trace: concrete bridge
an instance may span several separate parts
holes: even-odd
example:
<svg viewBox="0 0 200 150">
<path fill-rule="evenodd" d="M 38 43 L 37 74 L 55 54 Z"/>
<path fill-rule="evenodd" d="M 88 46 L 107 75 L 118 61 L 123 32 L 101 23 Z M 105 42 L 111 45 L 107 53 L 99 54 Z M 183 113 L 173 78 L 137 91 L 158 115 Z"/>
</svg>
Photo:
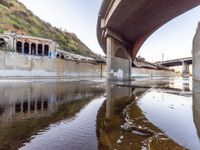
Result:
<svg viewBox="0 0 200 150">
<path fill-rule="evenodd" d="M 131 63 L 135 58 L 137 53 L 144 42 L 152 33 L 158 29 L 163 25 L 174 18 L 191 9 L 199 5 L 200 4 L 200 0 L 169 0 L 165 1 L 161 0 L 148 1 L 134 0 L 103 0 L 101 8 L 99 14 L 97 26 L 97 36 L 99 44 L 107 55 L 107 73 L 108 79 L 130 79 L 131 75 Z"/>
<path fill-rule="evenodd" d="M 182 67 L 182 74 L 183 76 L 187 75 L 185 76 L 189 75 L 189 65 L 193 64 L 192 63 L 192 57 L 188 57 L 186 58 L 182 58 L 171 60 L 156 62 L 155 64 L 166 67 L 183 66 Z"/>
</svg>

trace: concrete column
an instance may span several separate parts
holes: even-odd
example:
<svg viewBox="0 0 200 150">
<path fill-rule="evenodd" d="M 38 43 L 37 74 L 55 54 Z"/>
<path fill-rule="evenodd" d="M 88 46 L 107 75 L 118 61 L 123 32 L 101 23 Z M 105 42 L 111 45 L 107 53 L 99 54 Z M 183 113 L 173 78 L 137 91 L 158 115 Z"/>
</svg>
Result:
<svg viewBox="0 0 200 150">
<path fill-rule="evenodd" d="M 111 37 L 107 37 L 107 48 L 106 46 L 107 50 L 107 79 L 109 80 L 113 78 L 112 65 L 112 56 L 114 52 L 113 45 L 113 39 Z"/>
<path fill-rule="evenodd" d="M 130 80 L 131 76 L 131 60 L 129 55 L 127 54 L 126 49 L 122 44 L 120 45 L 119 46 L 117 41 L 116 41 L 111 37 L 107 37 L 107 71 L 107 79 L 110 80 Z M 116 57 L 115 55 L 117 50 L 122 51 L 123 51 L 125 56 L 122 55 L 120 58 L 120 56 Z M 121 58 L 121 57 L 125 57 L 126 58 Z"/>
<path fill-rule="evenodd" d="M 31 44 L 33 43 L 29 43 L 29 55 L 31 55 Z"/>
<path fill-rule="evenodd" d="M 24 54 L 24 42 L 22 42 L 22 54 Z"/>
<path fill-rule="evenodd" d="M 38 56 L 38 44 L 36 44 L 36 56 Z"/>
<path fill-rule="evenodd" d="M 16 52 L 17 50 L 17 43 L 16 39 L 14 39 L 13 46 L 13 51 Z"/>
<path fill-rule="evenodd" d="M 192 54 L 193 60 L 192 59 L 193 66 L 192 64 L 193 70 L 192 68 L 193 74 L 192 72 L 193 76 L 193 80 L 200 81 L 200 24 L 199 22 L 198 27 L 196 31 L 195 38 L 194 36 L 193 43 Z"/>
<path fill-rule="evenodd" d="M 185 62 L 183 62 L 182 65 L 182 76 L 189 76 L 190 75 L 189 72 L 189 64 L 188 64 Z"/>
<path fill-rule="evenodd" d="M 42 44 L 42 56 L 44 56 L 44 44 Z"/>
</svg>

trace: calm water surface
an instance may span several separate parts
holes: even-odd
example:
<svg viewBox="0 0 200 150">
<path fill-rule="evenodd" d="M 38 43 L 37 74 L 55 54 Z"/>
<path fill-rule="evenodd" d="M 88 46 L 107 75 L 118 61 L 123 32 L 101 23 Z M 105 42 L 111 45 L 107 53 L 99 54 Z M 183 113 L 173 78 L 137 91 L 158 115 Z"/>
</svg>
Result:
<svg viewBox="0 0 200 150">
<path fill-rule="evenodd" d="M 14 80 L 1 80 L 0 89 L 0 150 L 13 150 L 17 149 L 28 150 L 36 150 L 40 149 L 49 150 L 59 149 L 64 150 L 69 150 L 122 149 L 126 150 L 133 149 L 140 150 L 151 149 L 155 150 L 170 149 L 187 149 L 198 150 L 200 146 L 200 84 L 195 82 L 192 87 L 192 78 L 140 78 L 130 84 L 128 83 L 106 83 L 100 79 L 91 81 L 85 80 L 63 80 L 59 81 L 45 80 L 24 81 Z"/>
</svg>

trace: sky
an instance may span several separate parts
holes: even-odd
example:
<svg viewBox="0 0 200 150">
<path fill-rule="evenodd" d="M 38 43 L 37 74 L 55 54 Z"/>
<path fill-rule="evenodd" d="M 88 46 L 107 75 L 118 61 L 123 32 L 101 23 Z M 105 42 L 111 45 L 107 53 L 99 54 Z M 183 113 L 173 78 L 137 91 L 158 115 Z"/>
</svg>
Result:
<svg viewBox="0 0 200 150">
<path fill-rule="evenodd" d="M 96 34 L 96 27 L 98 14 L 102 0 L 19 0 L 27 6 L 32 12 L 43 20 L 50 23 L 54 26 L 59 28 L 66 29 L 67 31 L 75 33 L 90 49 L 96 53 L 104 55 L 104 54 L 97 41 Z M 192 42 L 198 23 L 200 20 L 200 6 L 195 8 L 174 19 L 160 28 L 160 29 L 153 33 L 146 41 L 141 48 L 138 54 L 139 55 L 149 61 L 153 62 L 162 60 L 162 55 L 164 55 L 164 60 L 186 57 L 192 56 Z"/>
</svg>

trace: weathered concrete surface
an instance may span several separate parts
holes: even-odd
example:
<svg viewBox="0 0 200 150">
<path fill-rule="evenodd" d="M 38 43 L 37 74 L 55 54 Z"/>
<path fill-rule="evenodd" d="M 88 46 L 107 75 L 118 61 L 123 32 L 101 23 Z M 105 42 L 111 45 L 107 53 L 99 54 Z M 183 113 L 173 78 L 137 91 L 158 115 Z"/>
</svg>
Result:
<svg viewBox="0 0 200 150">
<path fill-rule="evenodd" d="M 126 47 L 121 46 L 119 42 L 110 37 L 108 37 L 107 40 L 107 76 L 108 80 L 129 80 L 131 76 L 131 62 L 129 54 L 127 52 Z"/>
<path fill-rule="evenodd" d="M 98 64 L 86 63 L 74 61 L 68 61 L 60 59 L 53 59 L 46 57 L 31 56 L 27 55 L 23 55 L 16 53 L 8 53 L 1 51 L 0 52 L 0 76 L 3 77 L 16 77 L 20 76 L 27 77 L 82 77 L 99 77 L 106 76 L 106 65 L 102 64 Z"/>
<path fill-rule="evenodd" d="M 132 77 L 175 77 L 176 75 L 176 73 L 172 71 L 164 70 L 156 70 L 152 69 L 140 68 L 132 68 Z"/>
<path fill-rule="evenodd" d="M 193 40 L 193 47 L 192 51 L 193 59 L 193 70 L 192 68 L 193 72 L 193 80 L 195 80 L 200 81 L 200 24 L 199 24 L 197 29 L 196 32 L 195 36 Z"/>
<path fill-rule="evenodd" d="M 197 129 L 197 132 L 200 139 L 200 82 L 194 82 L 193 85 L 193 116 L 195 125 Z"/>
</svg>

